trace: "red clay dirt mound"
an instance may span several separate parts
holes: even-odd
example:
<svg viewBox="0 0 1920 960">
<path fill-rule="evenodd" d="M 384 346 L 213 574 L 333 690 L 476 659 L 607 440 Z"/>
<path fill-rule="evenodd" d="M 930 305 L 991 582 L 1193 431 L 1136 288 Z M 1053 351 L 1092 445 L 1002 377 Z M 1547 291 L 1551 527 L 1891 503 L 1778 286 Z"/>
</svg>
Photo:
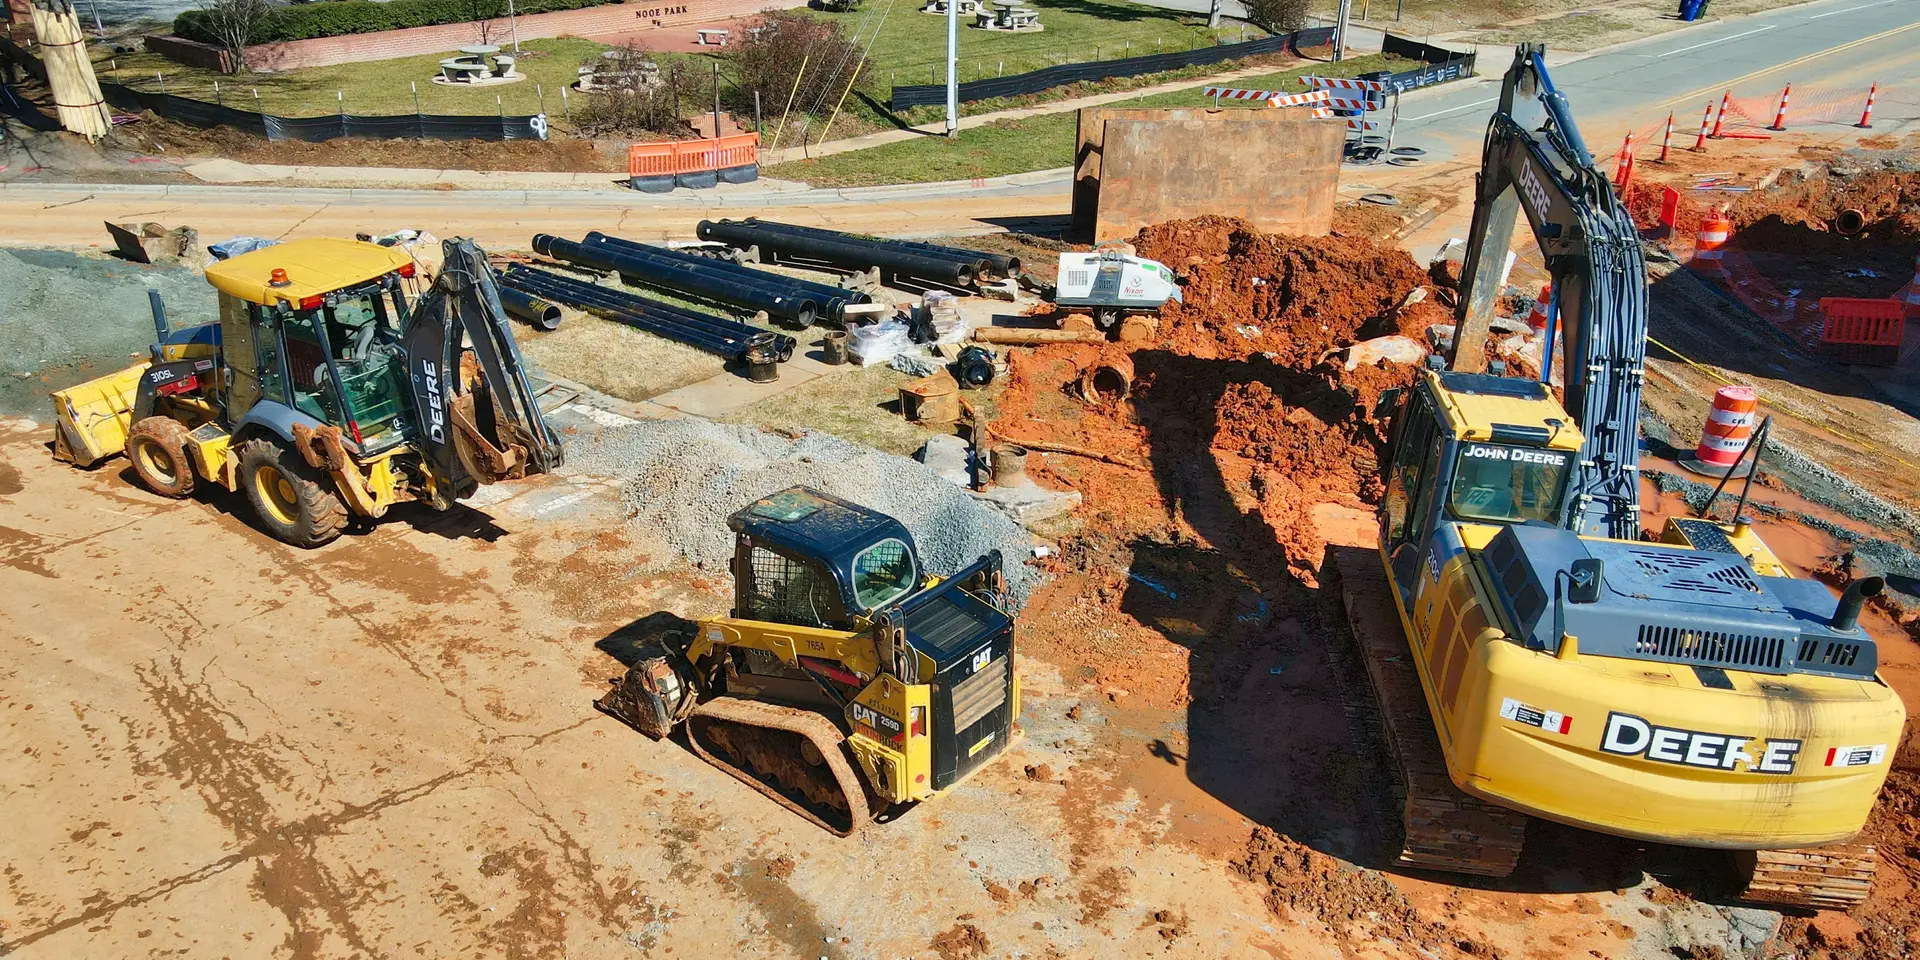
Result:
<svg viewBox="0 0 1920 960">
<path fill-rule="evenodd" d="M 1281 365 L 1298 368 L 1312 365 L 1326 349 L 1356 340 L 1400 331 L 1394 319 L 1396 308 L 1429 277 L 1405 252 L 1358 237 L 1303 238 L 1258 233 L 1242 220 L 1211 216 L 1145 228 L 1132 243 L 1140 255 L 1163 263 L 1184 279 L 1184 303 L 1169 304 L 1162 318 L 1169 346 L 1187 356 L 1241 359 L 1262 353 Z"/>
<path fill-rule="evenodd" d="M 1348 372 L 1334 350 L 1345 343 L 1375 335 L 1424 332 L 1422 322 L 1446 318 L 1429 287 L 1426 302 L 1400 308 L 1428 279 L 1406 254 L 1355 237 L 1294 238 L 1259 235 L 1240 220 L 1203 218 L 1151 227 L 1134 242 L 1137 250 L 1166 264 L 1186 281 L 1186 302 L 1168 309 L 1159 340 L 1141 344 L 1059 345 L 1010 352 L 1008 384 L 989 429 L 995 440 L 1057 444 L 1102 454 L 1106 459 L 1046 453 L 1028 469 L 1045 484 L 1079 490 L 1084 502 L 1050 567 L 1054 583 L 1034 599 L 1032 650 L 1058 663 L 1078 665 L 1111 696 L 1133 695 L 1154 706 L 1177 707 L 1238 683 L 1242 675 L 1227 668 L 1189 674 L 1182 646 L 1208 644 L 1208 662 L 1221 664 L 1240 654 L 1220 649 L 1310 614 L 1294 609 L 1304 595 L 1289 590 L 1316 586 L 1324 548 L 1312 519 L 1314 505 L 1329 502 L 1361 507 L 1380 498 L 1377 453 L 1382 431 L 1369 415 L 1383 390 L 1413 382 L 1413 365 L 1360 366 Z M 1090 405 L 1078 397 L 1075 383 L 1090 363 L 1115 349 L 1130 349 L 1134 391 L 1128 400 Z"/>
<path fill-rule="evenodd" d="M 1495 947 L 1423 917 L 1399 890 L 1380 873 L 1350 867 L 1261 825 L 1253 831 L 1242 857 L 1231 864 L 1236 873 L 1266 888 L 1265 903 L 1276 916 L 1319 919 L 1332 930 L 1350 956 L 1355 946 L 1384 938 L 1414 945 L 1429 955 L 1502 956 Z"/>
</svg>

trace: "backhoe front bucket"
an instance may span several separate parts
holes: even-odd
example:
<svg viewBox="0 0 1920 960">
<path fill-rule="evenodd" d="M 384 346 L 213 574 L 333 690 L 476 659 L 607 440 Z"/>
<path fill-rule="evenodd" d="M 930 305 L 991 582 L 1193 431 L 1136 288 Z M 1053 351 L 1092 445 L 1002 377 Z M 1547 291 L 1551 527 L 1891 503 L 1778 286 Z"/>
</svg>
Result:
<svg viewBox="0 0 1920 960">
<path fill-rule="evenodd" d="M 55 420 L 54 457 L 84 467 L 90 467 L 123 451 L 133 420 L 133 410 L 141 378 L 151 364 L 142 362 L 121 371 L 51 393 Z"/>
</svg>

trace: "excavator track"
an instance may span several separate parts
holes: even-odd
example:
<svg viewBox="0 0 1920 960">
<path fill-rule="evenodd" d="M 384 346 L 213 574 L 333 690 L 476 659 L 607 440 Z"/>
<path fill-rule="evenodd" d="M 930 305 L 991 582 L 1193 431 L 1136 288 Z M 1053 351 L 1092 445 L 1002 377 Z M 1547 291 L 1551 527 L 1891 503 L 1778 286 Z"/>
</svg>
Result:
<svg viewBox="0 0 1920 960">
<path fill-rule="evenodd" d="M 1398 862 L 1405 866 L 1503 878 L 1513 871 L 1524 843 L 1526 815 L 1478 800 L 1462 792 L 1451 781 L 1420 681 L 1377 552 L 1359 548 L 1334 548 L 1333 557 L 1350 626 L 1378 702 L 1381 724 L 1394 757 L 1403 799 L 1404 839 Z"/>
<path fill-rule="evenodd" d="M 1740 899 L 1761 904 L 1818 909 L 1844 910 L 1866 900 L 1877 866 L 1877 854 L 1872 844 L 1834 844 L 1816 848 L 1747 852 L 1739 855 L 1739 864 L 1748 881 Z"/>
<path fill-rule="evenodd" d="M 686 722 L 690 746 L 702 758 L 836 836 L 850 836 L 872 817 L 865 784 L 844 745 L 845 735 L 830 719 L 816 712 L 735 697 L 719 697 L 696 706 Z"/>
</svg>

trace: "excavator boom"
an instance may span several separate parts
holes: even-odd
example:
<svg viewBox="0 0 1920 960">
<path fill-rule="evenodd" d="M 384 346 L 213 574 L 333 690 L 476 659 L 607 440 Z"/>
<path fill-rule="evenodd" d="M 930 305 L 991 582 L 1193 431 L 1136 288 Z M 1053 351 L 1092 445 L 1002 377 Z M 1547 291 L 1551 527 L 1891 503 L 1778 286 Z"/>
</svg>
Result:
<svg viewBox="0 0 1920 960">
<path fill-rule="evenodd" d="M 1475 372 L 1485 365 L 1482 348 L 1502 286 L 1502 274 L 1518 212 L 1524 212 L 1544 257 L 1552 282 L 1554 319 L 1542 355 L 1543 380 L 1550 376 L 1555 339 L 1564 354 L 1565 408 L 1586 439 L 1561 524 L 1584 534 L 1629 539 L 1638 536 L 1637 423 L 1642 386 L 1647 324 L 1646 268 L 1636 227 L 1605 175 L 1597 169 L 1572 118 L 1566 98 L 1554 87 L 1543 63 L 1544 44 L 1522 44 L 1506 76 L 1500 102 L 1489 123 L 1464 267 L 1450 369 Z M 1524 117 L 1529 100 L 1538 104 L 1538 117 Z"/>
</svg>

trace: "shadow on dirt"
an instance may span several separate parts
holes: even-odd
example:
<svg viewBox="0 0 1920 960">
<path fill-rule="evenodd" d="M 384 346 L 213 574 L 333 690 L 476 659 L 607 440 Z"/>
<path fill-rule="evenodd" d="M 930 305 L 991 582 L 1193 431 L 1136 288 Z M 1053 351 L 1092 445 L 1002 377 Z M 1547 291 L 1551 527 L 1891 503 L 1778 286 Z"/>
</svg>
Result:
<svg viewBox="0 0 1920 960">
<path fill-rule="evenodd" d="M 1313 377 L 1268 364 L 1136 351 L 1136 417 L 1150 434 L 1156 483 L 1170 507 L 1202 540 L 1134 541 L 1121 611 L 1188 649 L 1192 700 L 1187 716 L 1188 756 L 1181 757 L 1163 742 L 1148 745 L 1147 753 L 1168 763 L 1185 763 L 1190 781 L 1246 817 L 1319 851 L 1374 869 L 1427 877 L 1454 885 L 1518 892 L 1593 892 L 1637 885 L 1644 871 L 1705 900 L 1732 890 L 1731 864 L 1726 857 L 1645 845 L 1536 820 L 1517 872 L 1502 880 L 1425 873 L 1397 865 L 1402 826 L 1395 765 L 1380 728 L 1377 704 L 1347 625 L 1331 561 L 1317 574 L 1289 561 L 1284 545 L 1311 521 L 1274 489 L 1258 465 L 1239 476 L 1231 458 L 1214 449 L 1218 406 L 1228 390 L 1255 379 L 1331 421 L 1352 398 Z M 1378 563 L 1373 551 L 1348 547 L 1345 562 Z"/>
</svg>

